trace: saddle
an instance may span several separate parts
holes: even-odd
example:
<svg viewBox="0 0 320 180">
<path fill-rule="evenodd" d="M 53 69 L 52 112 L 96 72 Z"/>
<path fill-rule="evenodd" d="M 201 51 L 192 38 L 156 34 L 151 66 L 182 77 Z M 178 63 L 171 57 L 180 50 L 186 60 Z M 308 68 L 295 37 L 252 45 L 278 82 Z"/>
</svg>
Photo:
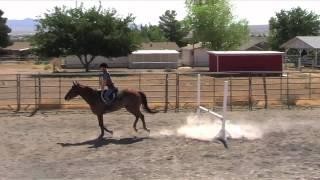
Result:
<svg viewBox="0 0 320 180">
<path fill-rule="evenodd" d="M 116 100 L 117 96 L 118 89 L 116 88 L 112 88 L 102 91 L 101 92 L 101 97 L 102 101 L 107 105 L 110 105 Z"/>
</svg>

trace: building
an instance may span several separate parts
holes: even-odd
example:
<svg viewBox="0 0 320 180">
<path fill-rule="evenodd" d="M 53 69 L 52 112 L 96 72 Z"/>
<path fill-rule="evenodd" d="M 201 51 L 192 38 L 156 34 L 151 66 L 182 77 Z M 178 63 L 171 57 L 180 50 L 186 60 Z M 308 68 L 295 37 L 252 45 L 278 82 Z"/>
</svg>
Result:
<svg viewBox="0 0 320 180">
<path fill-rule="evenodd" d="M 97 68 L 102 62 L 107 63 L 109 67 L 114 68 L 127 68 L 129 67 L 129 56 L 117 57 L 112 57 L 108 58 L 100 56 L 97 56 L 90 65 L 91 68 Z M 148 43 L 142 43 L 141 46 L 141 50 L 176 50 L 174 51 L 179 50 L 179 48 L 176 44 L 175 42 L 152 42 Z M 65 68 L 82 68 L 83 66 L 77 56 L 68 56 L 62 59 L 62 67 Z M 165 59 L 157 59 L 156 61 L 160 62 L 163 61 L 168 61 Z M 136 66 L 141 67 L 136 65 L 131 65 L 130 67 L 132 68 Z M 166 58 L 165 55 L 164 58 Z"/>
<path fill-rule="evenodd" d="M 251 36 L 248 41 L 240 46 L 239 49 L 241 51 L 265 51 L 269 50 L 269 44 L 266 36 Z"/>
<path fill-rule="evenodd" d="M 288 61 L 297 61 L 297 66 L 299 70 L 300 70 L 302 66 L 305 66 L 320 67 L 319 55 L 320 49 L 320 36 L 295 36 L 297 37 L 291 39 L 279 47 L 284 48 L 287 54 Z M 288 53 L 291 49 L 296 50 L 297 54 L 290 54 Z"/>
<path fill-rule="evenodd" d="M 178 66 L 179 52 L 175 50 L 138 50 L 129 55 L 129 68 L 134 69 L 176 69 Z"/>
<path fill-rule="evenodd" d="M 101 56 L 97 56 L 90 65 L 90 68 L 98 68 L 101 63 L 107 63 L 109 67 L 114 68 L 128 68 L 128 59 L 130 59 L 126 56 L 113 58 L 108 58 Z M 83 66 L 77 56 L 68 56 L 64 58 L 62 58 L 62 67 L 65 68 L 83 68 Z"/>
<path fill-rule="evenodd" d="M 177 50 L 178 52 L 179 48 L 175 42 L 149 42 L 147 43 L 142 43 L 141 46 L 140 50 Z"/>
<path fill-rule="evenodd" d="M 202 47 L 200 42 L 196 44 L 190 45 L 190 44 L 182 48 L 181 49 L 181 58 L 180 65 L 183 66 L 202 67 L 208 67 L 209 63 L 209 58 L 207 49 Z"/>
<path fill-rule="evenodd" d="M 284 53 L 276 51 L 209 51 L 209 71 L 212 72 L 281 72 L 283 68 Z"/>
<path fill-rule="evenodd" d="M 0 48 L 0 55 L 5 56 L 7 56 L 9 58 L 16 58 L 18 59 L 25 58 L 30 55 L 31 55 L 31 44 L 28 42 L 14 42 L 12 45 L 5 48 Z"/>
</svg>

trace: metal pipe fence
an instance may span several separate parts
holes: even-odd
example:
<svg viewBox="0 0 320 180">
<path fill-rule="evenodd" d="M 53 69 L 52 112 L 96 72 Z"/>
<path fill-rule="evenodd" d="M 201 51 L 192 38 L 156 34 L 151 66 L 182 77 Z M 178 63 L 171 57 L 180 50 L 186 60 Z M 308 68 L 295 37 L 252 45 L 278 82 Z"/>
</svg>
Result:
<svg viewBox="0 0 320 180">
<path fill-rule="evenodd" d="M 320 73 L 314 72 L 300 73 L 302 72 L 292 72 L 277 74 L 265 72 L 255 72 L 244 74 L 240 73 L 201 73 L 201 105 L 213 109 L 221 109 L 223 100 L 223 81 L 229 81 L 228 107 L 231 110 L 249 109 L 248 110 L 275 108 L 310 107 L 316 107 L 320 105 Z M 66 109 L 89 108 L 80 97 L 68 102 L 64 101 L 64 96 L 71 87 L 72 82 L 76 80 L 82 84 L 95 88 L 99 87 L 99 79 L 97 73 L 88 73 L 84 74 L 72 73 L 61 73 L 57 74 L 16 74 L 0 75 L 0 109 L 3 110 L 16 112 L 33 111 L 40 109 Z M 145 92 L 148 98 L 148 102 L 153 106 L 164 111 L 173 110 L 177 112 L 182 109 L 196 108 L 197 78 L 196 73 L 181 73 L 167 72 L 159 73 L 143 72 L 139 73 L 111 73 L 114 82 L 119 89 L 130 88 L 140 90 Z"/>
</svg>

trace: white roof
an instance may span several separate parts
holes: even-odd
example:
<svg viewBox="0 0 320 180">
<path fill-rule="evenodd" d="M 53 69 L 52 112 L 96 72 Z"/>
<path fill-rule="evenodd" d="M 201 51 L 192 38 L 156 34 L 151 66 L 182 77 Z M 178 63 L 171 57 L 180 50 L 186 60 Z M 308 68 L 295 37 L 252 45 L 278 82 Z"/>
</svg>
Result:
<svg viewBox="0 0 320 180">
<path fill-rule="evenodd" d="M 296 36 L 296 37 L 291 39 L 285 43 L 281 45 L 281 48 L 285 48 L 287 49 L 291 48 L 298 49 L 320 49 L 320 36 Z"/>
<path fill-rule="evenodd" d="M 179 52 L 175 50 L 139 50 L 132 52 L 132 54 L 179 54 Z"/>
<path fill-rule="evenodd" d="M 284 54 L 284 52 L 274 51 L 208 51 L 209 54 L 224 55 L 280 55 Z"/>
</svg>

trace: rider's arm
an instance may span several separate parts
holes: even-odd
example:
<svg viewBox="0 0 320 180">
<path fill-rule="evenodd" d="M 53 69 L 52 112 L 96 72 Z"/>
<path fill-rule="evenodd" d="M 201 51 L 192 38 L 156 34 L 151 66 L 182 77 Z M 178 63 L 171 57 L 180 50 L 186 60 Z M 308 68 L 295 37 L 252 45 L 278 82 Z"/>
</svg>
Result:
<svg viewBox="0 0 320 180">
<path fill-rule="evenodd" d="M 104 79 L 102 78 L 104 77 L 100 77 L 100 89 L 103 90 L 104 90 L 104 89 L 106 85 L 106 83 Z"/>
</svg>

